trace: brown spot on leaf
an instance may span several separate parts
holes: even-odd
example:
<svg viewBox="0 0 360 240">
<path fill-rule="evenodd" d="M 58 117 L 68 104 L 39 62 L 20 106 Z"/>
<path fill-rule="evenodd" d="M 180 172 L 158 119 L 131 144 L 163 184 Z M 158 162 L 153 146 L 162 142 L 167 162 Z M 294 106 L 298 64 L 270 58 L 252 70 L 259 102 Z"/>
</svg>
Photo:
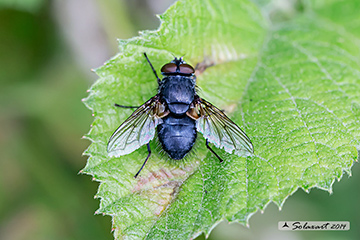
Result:
<svg viewBox="0 0 360 240">
<path fill-rule="evenodd" d="M 208 57 L 204 57 L 204 60 L 196 65 L 195 68 L 195 75 L 197 75 L 197 76 L 202 74 L 207 68 L 215 65 L 215 61 Z"/>
<path fill-rule="evenodd" d="M 133 189 L 132 192 L 136 192 L 146 199 L 152 203 L 152 210 L 155 215 L 159 216 L 169 205 L 176 197 L 182 184 L 189 176 L 188 172 L 185 170 L 177 168 L 171 170 L 163 168 L 157 171 L 149 173 L 146 177 L 140 177 Z"/>
<path fill-rule="evenodd" d="M 139 177 L 139 179 L 136 185 L 132 191 L 133 192 L 135 192 L 142 191 L 159 187 L 168 183 L 174 180 L 175 179 L 179 179 L 186 178 L 187 174 L 184 170 L 180 169 L 169 170 L 167 169 L 160 169 L 159 171 L 155 172 L 150 172 L 149 176 L 143 177 Z"/>
<path fill-rule="evenodd" d="M 222 64 L 227 62 L 236 61 L 244 59 L 248 57 L 246 54 L 238 52 L 231 46 L 226 45 L 222 44 L 214 44 L 210 47 L 212 48 L 211 53 L 211 55 L 207 55 L 205 54 L 204 60 L 196 65 L 195 69 L 195 73 L 197 76 L 202 74 L 207 68 L 212 66 Z"/>
</svg>

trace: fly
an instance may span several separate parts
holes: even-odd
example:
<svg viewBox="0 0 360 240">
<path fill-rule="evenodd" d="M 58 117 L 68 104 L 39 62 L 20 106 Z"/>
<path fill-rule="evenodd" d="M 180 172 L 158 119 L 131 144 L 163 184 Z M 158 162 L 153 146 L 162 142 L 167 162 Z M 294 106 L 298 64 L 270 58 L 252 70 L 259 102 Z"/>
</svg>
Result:
<svg viewBox="0 0 360 240">
<path fill-rule="evenodd" d="M 205 139 L 206 146 L 221 162 L 223 161 L 209 145 L 210 142 L 218 148 L 222 148 L 229 153 L 234 153 L 240 156 L 247 156 L 253 154 L 253 146 L 248 136 L 231 120 L 219 109 L 197 95 L 195 69 L 184 61 L 182 57 L 178 59 L 175 57 L 173 61 L 164 65 L 161 69 L 161 73 L 164 77 L 160 79 L 145 52 L 144 55 L 157 79 L 158 83 L 158 93 L 139 107 L 127 106 L 116 104 L 114 105 L 118 107 L 129 108 L 137 108 L 128 119 L 119 126 L 109 139 L 107 149 L 109 156 L 113 156 L 117 157 L 131 153 L 143 145 L 147 145 L 148 154 L 144 162 L 133 178 L 137 177 L 145 165 L 151 155 L 151 151 L 149 142 L 155 137 L 155 131 L 157 132 L 157 136 L 163 150 L 174 160 L 181 160 L 190 152 L 197 138 L 197 132 L 202 133 Z"/>
</svg>

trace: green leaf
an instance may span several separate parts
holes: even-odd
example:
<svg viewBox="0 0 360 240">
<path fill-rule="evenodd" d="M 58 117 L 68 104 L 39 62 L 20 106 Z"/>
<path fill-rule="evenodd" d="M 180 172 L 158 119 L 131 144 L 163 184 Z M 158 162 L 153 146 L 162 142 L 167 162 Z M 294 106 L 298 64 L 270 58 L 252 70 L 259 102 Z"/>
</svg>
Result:
<svg viewBox="0 0 360 240">
<path fill-rule="evenodd" d="M 85 152 L 89 157 L 86 167 L 82 171 L 101 183 L 96 197 L 101 199 L 98 213 L 112 216 L 115 239 L 189 239 L 203 232 L 207 235 L 216 224 L 224 219 L 247 224 L 249 217 L 259 209 L 264 209 L 271 200 L 281 208 L 287 197 L 300 188 L 307 191 L 315 187 L 331 192 L 335 179 L 340 180 L 344 172 L 348 174 L 358 154 L 356 149 L 359 145 L 360 89 L 360 38 L 360 28 L 354 28 L 340 17 L 345 15 L 359 25 L 359 17 L 355 10 L 356 1 L 345 1 L 355 7 L 348 9 L 338 1 L 322 1 L 313 6 L 312 2 L 304 2 L 305 9 L 282 21 L 271 22 L 264 9 L 249 1 L 185 0 L 177 2 L 161 16 L 161 28 L 156 31 L 144 31 L 139 37 L 119 41 L 120 53 L 96 70 L 100 78 L 91 88 L 85 103 L 94 113 L 95 119 L 90 132 L 85 136 L 93 142 Z M 173 59 L 172 53 L 178 56 L 185 55 L 185 60 L 194 66 L 198 63 L 212 66 L 197 74 L 197 83 L 201 89 L 200 95 L 226 112 L 247 134 L 253 140 L 255 156 L 244 158 L 215 149 L 225 161 L 221 163 L 206 149 L 203 137 L 199 133 L 195 153 L 181 161 L 170 160 L 154 150 L 149 161 L 137 179 L 133 178 L 148 154 L 144 146 L 130 154 L 117 158 L 109 158 L 106 151 L 107 142 L 113 131 L 131 114 L 132 110 L 114 108 L 113 103 L 125 105 L 140 105 L 156 93 L 157 82 L 142 52 L 147 53 L 159 75 L 161 66 Z M 156 140 L 150 146 L 156 149 Z"/>
</svg>

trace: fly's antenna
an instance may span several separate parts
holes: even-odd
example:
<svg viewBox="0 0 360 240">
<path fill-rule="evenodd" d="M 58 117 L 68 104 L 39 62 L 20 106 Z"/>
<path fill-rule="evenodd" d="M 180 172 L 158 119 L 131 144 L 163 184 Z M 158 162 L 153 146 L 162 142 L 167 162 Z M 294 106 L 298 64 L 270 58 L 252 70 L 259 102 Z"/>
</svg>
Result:
<svg viewBox="0 0 360 240">
<path fill-rule="evenodd" d="M 171 54 L 174 58 L 173 62 L 174 61 L 181 60 L 177 58 L 174 53 L 171 53 Z"/>
<path fill-rule="evenodd" d="M 180 60 L 184 61 L 183 60 L 183 57 L 187 54 L 183 54 L 180 58 Z"/>
<path fill-rule="evenodd" d="M 148 62 L 151 68 L 157 79 L 158 84 L 160 85 L 161 81 L 156 72 L 148 57 L 147 56 L 146 52 L 144 52 L 144 55 Z"/>
</svg>

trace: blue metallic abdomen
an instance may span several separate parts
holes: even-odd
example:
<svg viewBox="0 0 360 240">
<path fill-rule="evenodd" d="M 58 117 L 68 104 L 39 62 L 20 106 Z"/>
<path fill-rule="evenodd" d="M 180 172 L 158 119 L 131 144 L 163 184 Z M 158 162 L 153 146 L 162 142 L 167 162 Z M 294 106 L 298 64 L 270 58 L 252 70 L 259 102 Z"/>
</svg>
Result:
<svg viewBox="0 0 360 240">
<path fill-rule="evenodd" d="M 186 154 L 190 151 L 195 142 L 197 135 L 195 120 L 192 119 L 185 115 L 181 117 L 176 117 L 169 115 L 163 118 L 163 122 L 157 126 L 158 138 L 163 148 L 169 155 L 172 159 L 178 160 L 184 158 Z"/>
</svg>

